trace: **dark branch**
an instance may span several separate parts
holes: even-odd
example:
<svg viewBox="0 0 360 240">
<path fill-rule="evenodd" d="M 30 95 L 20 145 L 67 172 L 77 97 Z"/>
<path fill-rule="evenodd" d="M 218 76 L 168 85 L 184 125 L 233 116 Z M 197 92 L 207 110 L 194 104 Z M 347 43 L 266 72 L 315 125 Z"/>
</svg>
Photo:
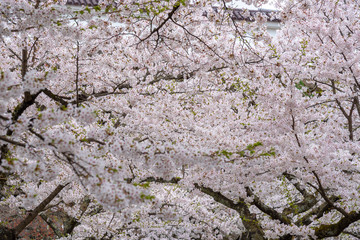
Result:
<svg viewBox="0 0 360 240">
<path fill-rule="evenodd" d="M 195 183 L 194 186 L 202 192 L 209 196 L 210 196 L 217 202 L 238 212 L 241 218 L 244 226 L 246 228 L 250 238 L 247 239 L 255 239 L 260 240 L 265 239 L 263 230 L 261 228 L 257 220 L 255 215 L 251 213 L 247 205 L 244 200 L 245 199 L 240 199 L 239 203 L 235 203 L 231 200 L 223 195 L 219 192 L 216 192 L 212 190 L 213 189 L 207 187 L 201 186 Z"/>
<path fill-rule="evenodd" d="M 43 92 L 45 94 L 52 99 L 57 102 L 58 102 L 66 107 L 67 107 L 68 103 L 69 102 L 67 102 L 63 99 L 64 98 L 53 93 L 48 89 L 44 89 Z"/>
<path fill-rule="evenodd" d="M 343 209 L 335 205 L 329 198 L 326 194 L 319 177 L 316 172 L 313 172 L 314 175 L 318 183 L 318 185 L 319 187 L 317 188 L 313 186 L 320 194 L 324 199 L 330 206 L 338 211 L 346 217 L 349 217 L 349 214 Z"/>
<path fill-rule="evenodd" d="M 157 27 L 151 31 L 149 35 L 143 39 L 140 40 L 143 41 L 144 41 L 150 38 L 154 33 L 158 33 L 161 28 L 170 20 L 180 6 L 180 2 L 178 0 L 174 5 L 172 10 L 168 14 L 167 18 Z"/>
<path fill-rule="evenodd" d="M 37 97 L 42 91 L 41 89 L 40 91 L 34 94 L 30 94 L 29 92 L 25 92 L 23 101 L 18 105 L 17 105 L 12 114 L 12 120 L 15 122 L 22 114 L 26 109 L 35 103 L 35 100 Z"/>
<path fill-rule="evenodd" d="M 10 120 L 10 119 L 4 116 L 1 116 L 0 114 L 0 119 L 6 121 Z"/>
<path fill-rule="evenodd" d="M 105 145 L 105 143 L 94 138 L 83 138 L 79 140 L 82 142 L 87 142 L 88 143 L 95 142 L 101 145 Z"/>
<path fill-rule="evenodd" d="M 278 212 L 274 209 L 266 205 L 253 193 L 249 187 L 247 187 L 246 190 L 248 196 L 253 198 L 254 199 L 252 203 L 253 204 L 263 212 L 267 214 L 274 219 L 276 219 L 285 224 L 291 224 L 291 220 L 284 214 L 282 214 Z"/>
<path fill-rule="evenodd" d="M 316 198 L 316 197 L 309 193 L 308 192 L 305 187 L 301 186 L 301 185 L 293 175 L 286 173 L 284 173 L 284 175 L 288 181 L 292 183 L 295 188 L 301 193 L 304 199 L 300 202 L 293 205 L 283 210 L 283 214 L 287 215 L 294 214 L 302 213 L 310 209 L 318 202 Z"/>
<path fill-rule="evenodd" d="M 325 224 L 318 226 L 320 227 L 315 228 L 315 235 L 319 238 L 334 237 L 340 235 L 343 231 L 345 229 L 351 224 L 359 220 L 360 220 L 360 212 L 352 212 L 348 214 L 349 215 L 344 217 L 338 222 L 333 224 L 329 224 L 325 225 Z"/>
<path fill-rule="evenodd" d="M 4 136 L 0 136 L 0 140 L 4 141 L 6 142 L 17 146 L 26 147 L 26 145 L 22 143 L 12 140 Z"/>
<path fill-rule="evenodd" d="M 314 219 L 318 219 L 322 217 L 324 213 L 325 213 L 331 210 L 332 209 L 327 202 L 325 202 L 321 204 L 321 205 L 314 208 L 306 214 L 295 223 L 295 225 L 299 226 L 303 225 L 307 225 L 311 224 L 313 220 L 312 219 L 313 216 L 316 215 Z M 335 202 L 339 200 L 340 198 L 332 196 L 331 198 L 330 196 L 331 201 Z"/>
<path fill-rule="evenodd" d="M 149 177 L 140 181 L 141 183 L 146 182 L 164 183 L 170 183 L 177 184 L 181 179 L 182 178 L 176 177 L 175 177 L 171 179 L 167 180 L 162 178 Z"/>
<path fill-rule="evenodd" d="M 68 184 L 64 185 L 61 185 L 57 186 L 53 192 L 46 198 L 32 211 L 31 211 L 25 219 L 17 225 L 14 229 L 15 236 L 17 236 L 24 230 L 26 226 L 32 222 L 38 215 L 39 213 L 43 211 L 48 204 L 59 194 L 61 190 L 67 186 Z"/>
</svg>

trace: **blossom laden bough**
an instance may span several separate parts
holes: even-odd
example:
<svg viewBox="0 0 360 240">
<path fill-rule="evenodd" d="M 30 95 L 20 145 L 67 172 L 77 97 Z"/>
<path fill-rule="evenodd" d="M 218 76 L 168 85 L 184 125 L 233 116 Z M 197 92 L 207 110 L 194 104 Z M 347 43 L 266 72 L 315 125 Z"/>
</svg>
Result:
<svg viewBox="0 0 360 240">
<path fill-rule="evenodd" d="M 360 216 L 359 203 L 359 127 L 360 123 L 358 33 L 359 7 L 356 2 L 304 0 L 280 2 L 277 20 L 281 19 L 282 28 L 274 38 L 266 30 L 267 16 L 257 15 L 254 22 L 236 21 L 225 1 L 122 1 L 116 5 L 113 1 L 102 1 L 98 5 L 69 8 L 54 1 L 1 1 L 0 6 L 2 10 L 0 30 L 1 42 L 0 92 L 1 204 L 25 210 L 25 217 L 16 227 L 1 226 L 2 234 L 9 233 L 10 238 L 21 235 L 22 230 L 36 217 L 42 217 L 59 239 L 89 238 L 118 239 L 238 239 L 308 239 L 355 235 Z M 51 218 L 61 219 L 63 227 Z M 265 1 L 248 1 L 258 5 Z"/>
</svg>

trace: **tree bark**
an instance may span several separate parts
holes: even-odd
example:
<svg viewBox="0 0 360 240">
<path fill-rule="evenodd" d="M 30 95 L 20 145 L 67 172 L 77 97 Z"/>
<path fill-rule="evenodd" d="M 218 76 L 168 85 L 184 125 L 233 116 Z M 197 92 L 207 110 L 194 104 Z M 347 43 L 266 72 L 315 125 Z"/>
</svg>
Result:
<svg viewBox="0 0 360 240">
<path fill-rule="evenodd" d="M 264 233 L 259 223 L 256 218 L 256 215 L 252 214 L 251 213 L 247 205 L 242 198 L 238 203 L 235 203 L 230 199 L 226 197 L 219 192 L 216 192 L 210 188 L 209 188 L 195 184 L 195 187 L 204 193 L 212 197 L 215 201 L 224 205 L 238 212 L 242 220 L 244 227 L 246 228 L 246 232 L 242 235 L 241 239 L 261 240 L 265 240 Z"/>
<path fill-rule="evenodd" d="M 67 186 L 67 184 L 65 185 L 61 185 L 57 186 L 53 192 L 38 205 L 35 209 L 31 211 L 25 219 L 13 229 L 13 231 L 15 235 L 15 237 L 19 235 L 26 227 L 28 225 L 38 216 L 40 212 L 42 212 L 45 208 L 58 194 L 61 190 Z"/>
</svg>

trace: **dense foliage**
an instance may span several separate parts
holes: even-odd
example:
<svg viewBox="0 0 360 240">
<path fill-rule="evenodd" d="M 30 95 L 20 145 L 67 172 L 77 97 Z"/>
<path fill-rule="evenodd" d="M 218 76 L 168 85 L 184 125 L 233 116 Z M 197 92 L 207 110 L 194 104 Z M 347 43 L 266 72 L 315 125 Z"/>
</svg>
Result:
<svg viewBox="0 0 360 240">
<path fill-rule="evenodd" d="M 8 227 L 4 218 L 0 218 L 2 239 L 14 239 L 37 217 L 41 216 L 60 239 L 315 239 L 331 237 L 350 238 L 359 237 L 360 203 L 359 191 L 360 115 L 359 91 L 360 87 L 360 3 L 354 0 L 303 0 L 281 1 L 276 18 L 281 19 L 281 29 L 274 38 L 266 30 L 267 15 L 257 14 L 254 21 L 235 21 L 225 1 L 143 0 L 103 1 L 99 6 L 70 8 L 59 0 L 1 0 L 0 45 L 0 96 L 1 196 L 0 205 L 23 211 L 26 216 L 16 227 Z M 266 1 L 256 0 L 247 2 L 261 5 Z"/>
</svg>

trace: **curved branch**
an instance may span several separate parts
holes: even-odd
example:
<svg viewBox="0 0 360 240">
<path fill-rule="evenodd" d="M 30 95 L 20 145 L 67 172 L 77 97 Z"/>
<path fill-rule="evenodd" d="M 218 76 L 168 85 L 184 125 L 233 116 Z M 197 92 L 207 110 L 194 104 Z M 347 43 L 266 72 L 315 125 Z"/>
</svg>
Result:
<svg viewBox="0 0 360 240">
<path fill-rule="evenodd" d="M 37 217 L 39 213 L 43 211 L 48 204 L 59 194 L 62 189 L 66 187 L 69 183 L 68 184 L 62 185 L 57 186 L 53 192 L 38 205 L 34 210 L 29 213 L 27 217 L 14 228 L 14 232 L 15 236 L 18 236 L 25 228 L 28 224 L 29 224 Z"/>
<path fill-rule="evenodd" d="M 175 177 L 171 179 L 167 180 L 162 178 L 149 177 L 140 181 L 141 183 L 146 182 L 164 183 L 174 183 L 174 184 L 178 183 L 181 179 L 182 178 L 176 177 Z"/>
<path fill-rule="evenodd" d="M 289 225 L 287 224 L 291 224 L 291 219 L 284 214 L 282 214 L 278 212 L 274 209 L 270 207 L 265 204 L 253 193 L 249 187 L 246 187 L 246 191 L 248 196 L 253 198 L 254 199 L 252 203 L 253 204 L 263 212 L 265 213 L 274 219 L 276 219 L 280 221 L 280 222 Z"/>
<path fill-rule="evenodd" d="M 348 216 L 342 218 L 341 220 L 334 224 L 325 224 L 318 226 L 320 227 L 315 228 L 315 235 L 319 238 L 334 237 L 340 235 L 343 231 L 345 229 L 351 224 L 359 220 L 360 220 L 360 212 L 352 212 L 348 214 Z"/>
<path fill-rule="evenodd" d="M 331 207 L 335 209 L 340 212 L 340 213 L 344 215 L 344 217 L 348 218 L 351 216 L 345 210 L 340 207 L 336 206 L 332 200 L 326 195 L 325 190 L 323 187 L 319 177 L 316 172 L 313 172 L 314 175 L 318 183 L 319 188 L 317 188 L 314 186 L 310 184 L 310 186 L 314 187 L 320 194 L 323 198 L 329 205 Z"/>
<path fill-rule="evenodd" d="M 143 39 L 141 39 L 141 43 L 142 42 L 150 38 L 154 33 L 158 33 L 161 28 L 170 20 L 180 6 L 180 1 L 177 1 L 174 5 L 172 10 L 168 14 L 167 18 L 157 27 L 153 30 L 152 30 L 148 36 Z"/>
<path fill-rule="evenodd" d="M 265 239 L 263 230 L 261 228 L 257 220 L 255 215 L 251 214 L 251 213 L 247 205 L 244 200 L 240 198 L 240 201 L 237 203 L 235 203 L 230 199 L 226 197 L 219 192 L 216 192 L 210 188 L 198 185 L 199 184 L 195 183 L 194 186 L 202 192 L 212 197 L 215 201 L 224 205 L 238 212 L 242 219 L 243 224 L 252 240 L 253 239 L 255 239 L 260 240 Z"/>
<path fill-rule="evenodd" d="M 310 209 L 314 206 L 315 206 L 318 201 L 316 197 L 308 192 L 305 187 L 301 186 L 301 184 L 297 181 L 296 177 L 290 174 L 286 173 L 284 173 L 285 178 L 300 192 L 303 197 L 303 200 L 291 206 L 284 209 L 283 212 L 285 215 L 302 213 Z"/>
<path fill-rule="evenodd" d="M 67 107 L 68 103 L 68 102 L 65 101 L 62 97 L 57 95 L 53 93 L 48 89 L 47 88 L 43 90 L 44 95 L 45 94 L 52 99 L 57 102 L 58 102 L 66 107 Z"/>
<path fill-rule="evenodd" d="M 298 221 L 294 224 L 298 226 L 303 225 L 308 225 L 312 223 L 313 222 L 312 218 L 315 214 L 316 215 L 314 219 L 318 219 L 322 217 L 324 214 L 325 213 L 333 209 L 331 207 L 327 202 L 325 202 L 320 205 L 312 209 L 306 214 L 298 220 L 296 220 Z M 340 198 L 333 196 L 329 198 L 331 199 L 330 200 L 334 202 L 338 201 Z"/>
<path fill-rule="evenodd" d="M 13 112 L 12 117 L 13 122 L 17 121 L 17 120 L 27 108 L 34 104 L 37 97 L 43 90 L 41 90 L 34 94 L 30 94 L 30 92 L 25 92 L 24 95 L 24 99 L 20 104 L 16 106 Z"/>
<path fill-rule="evenodd" d="M 0 140 L 4 141 L 6 142 L 17 146 L 26 147 L 26 144 L 15 141 L 8 138 L 4 136 L 0 136 Z"/>
</svg>

